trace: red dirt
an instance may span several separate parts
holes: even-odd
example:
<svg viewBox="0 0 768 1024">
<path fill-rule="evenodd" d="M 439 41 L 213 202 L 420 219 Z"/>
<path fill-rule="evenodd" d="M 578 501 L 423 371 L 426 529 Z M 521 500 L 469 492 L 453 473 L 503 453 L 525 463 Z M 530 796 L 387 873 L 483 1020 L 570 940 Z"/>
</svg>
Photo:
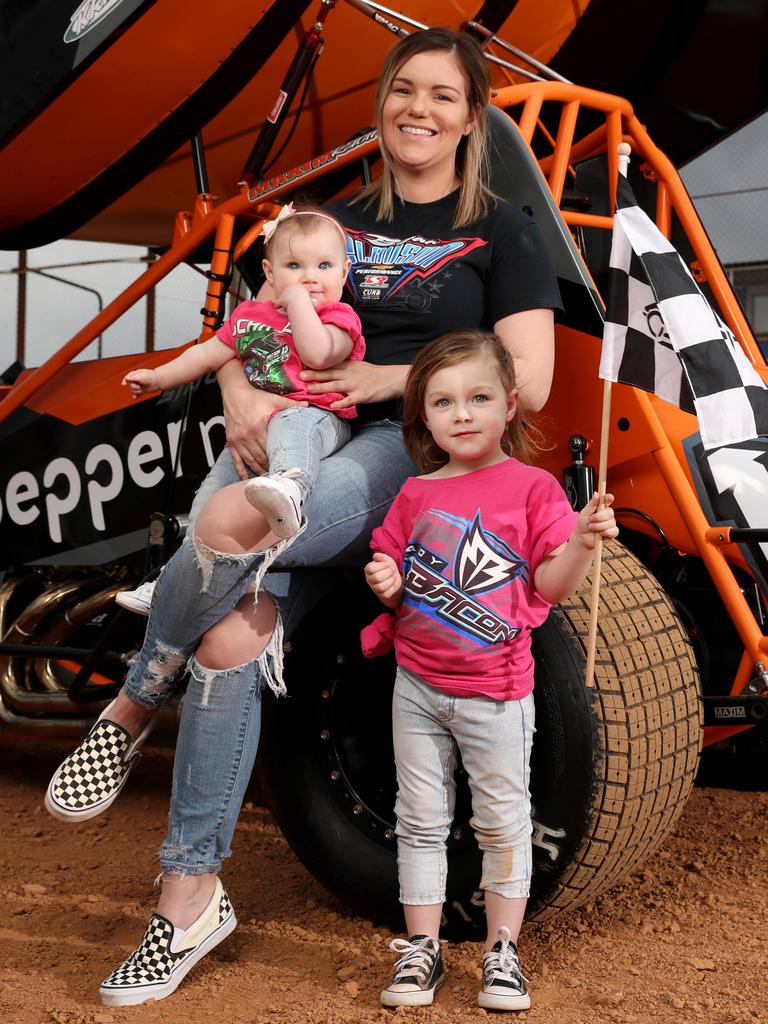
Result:
<svg viewBox="0 0 768 1024">
<path fill-rule="evenodd" d="M 387 949 L 390 933 L 350 914 L 299 865 L 265 808 L 247 804 L 224 879 L 241 923 L 235 933 L 201 963 L 170 999 L 139 1008 L 112 1010 L 98 1003 L 98 983 L 130 952 L 141 935 L 153 900 L 154 852 L 162 840 L 170 778 L 170 754 L 148 751 L 114 809 L 101 818 L 76 828 L 51 819 L 41 807 L 46 780 L 70 745 L 3 740 L 0 744 L 0 806 L 5 824 L 0 839 L 0 887 L 5 904 L 0 971 L 0 1020 L 18 1024 L 113 1024 L 140 1019 L 143 1024 L 361 1024 L 420 1019 L 438 1024 L 468 1024 L 492 1017 L 542 1024 L 601 1024 L 605 1022 L 750 1024 L 768 1020 L 768 978 L 764 971 L 768 934 L 768 898 L 766 894 L 768 794 L 696 788 L 674 833 L 646 866 L 593 905 L 525 931 L 521 941 L 523 968 L 530 980 L 533 1009 L 517 1016 L 489 1014 L 475 1006 L 481 948 L 475 943 L 446 944 L 444 953 L 449 976 L 432 1009 L 383 1011 L 377 1001 L 394 957 Z"/>
</svg>

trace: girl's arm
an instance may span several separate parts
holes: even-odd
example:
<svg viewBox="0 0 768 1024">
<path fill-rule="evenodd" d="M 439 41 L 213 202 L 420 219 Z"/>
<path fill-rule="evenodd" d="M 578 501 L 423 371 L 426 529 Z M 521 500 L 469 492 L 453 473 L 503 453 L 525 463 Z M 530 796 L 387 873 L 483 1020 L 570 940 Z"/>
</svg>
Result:
<svg viewBox="0 0 768 1024">
<path fill-rule="evenodd" d="M 226 363 L 235 358 L 234 350 L 214 336 L 206 341 L 188 348 L 178 357 L 153 369 L 139 369 L 128 372 L 121 383 L 130 387 L 135 397 L 156 390 L 166 390 L 199 379 L 211 370 L 218 370 Z"/>
<path fill-rule="evenodd" d="M 331 367 L 345 360 L 352 351 L 353 343 L 347 332 L 334 325 L 322 323 L 306 289 L 300 285 L 292 285 L 283 291 L 276 304 L 284 309 L 290 321 L 294 345 L 303 363 L 312 369 L 321 370 Z"/>
<path fill-rule="evenodd" d="M 364 569 L 366 581 L 373 592 L 387 608 L 394 609 L 400 604 L 404 587 L 403 580 L 396 562 L 387 554 L 380 552 L 375 552 L 372 561 L 367 564 Z"/>
<path fill-rule="evenodd" d="M 496 322 L 494 330 L 513 358 L 518 388 L 518 402 L 524 411 L 536 412 L 543 408 L 549 395 L 554 371 L 554 312 L 550 309 L 532 309 L 509 315 Z"/>
<path fill-rule="evenodd" d="M 577 590 L 589 570 L 592 561 L 596 534 L 600 534 L 604 542 L 616 538 L 618 531 L 612 506 L 613 495 L 605 494 L 605 508 L 598 510 L 598 495 L 594 494 L 590 501 L 580 513 L 571 536 L 567 543 L 560 546 L 541 562 L 535 571 L 533 581 L 534 590 L 549 604 L 556 604 Z"/>
</svg>

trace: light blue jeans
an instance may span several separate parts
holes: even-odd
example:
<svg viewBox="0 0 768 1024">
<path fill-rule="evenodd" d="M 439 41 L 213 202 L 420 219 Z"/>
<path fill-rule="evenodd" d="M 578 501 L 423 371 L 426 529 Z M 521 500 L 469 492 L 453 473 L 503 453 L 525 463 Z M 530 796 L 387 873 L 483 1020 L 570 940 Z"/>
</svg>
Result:
<svg viewBox="0 0 768 1024">
<path fill-rule="evenodd" d="M 280 411 L 271 418 L 268 426 L 266 448 L 269 465 L 269 474 L 273 475 L 294 468 L 302 470 L 295 480 L 300 490 L 304 505 L 307 501 L 317 479 L 320 461 L 332 454 L 349 441 L 351 434 L 349 419 L 342 419 L 330 410 L 310 406 L 290 408 Z"/>
<path fill-rule="evenodd" d="M 298 467 L 302 472 L 296 479 L 302 495 L 302 502 L 306 503 L 318 477 L 320 461 L 334 453 L 349 441 L 351 436 L 350 421 L 339 417 L 329 410 L 309 406 L 282 410 L 271 418 L 267 430 L 266 450 L 268 459 L 268 473 L 274 474 Z M 193 526 L 207 500 L 216 492 L 240 479 L 236 471 L 228 448 L 225 448 L 196 493 L 189 515 L 189 530 Z M 258 475 L 251 471 L 251 477 Z"/>
<path fill-rule="evenodd" d="M 532 867 L 529 780 L 535 713 L 532 693 L 521 700 L 497 701 L 484 696 L 458 697 L 444 693 L 399 666 L 393 696 L 393 733 L 398 789 L 396 805 L 400 902 L 407 905 L 431 905 L 444 902 L 447 876 L 446 843 L 453 819 L 455 804 L 455 775 L 458 752 L 469 778 L 473 812 L 470 823 L 483 853 L 481 887 L 511 899 L 528 897 Z"/>
<path fill-rule="evenodd" d="M 226 615 L 264 570 L 276 551 L 237 555 L 214 551 L 196 542 L 190 530 L 183 544 L 163 569 L 155 589 L 144 644 L 130 668 L 124 691 L 133 701 L 156 708 L 171 694 L 177 673 L 189 658 L 190 680 L 183 706 L 176 752 L 168 834 L 160 852 L 161 868 L 168 873 L 199 874 L 219 871 L 222 859 L 230 854 L 230 844 L 258 747 L 262 693 L 266 682 L 275 683 L 273 667 L 280 640 L 278 629 L 260 658 L 220 672 L 201 667 L 193 655 L 204 632 Z M 276 556 L 274 571 L 265 580 L 267 590 L 277 599 L 286 636 L 324 594 L 333 574 L 304 571 L 304 567 L 355 567 L 368 560 L 371 531 L 382 522 L 388 507 L 407 476 L 416 472 L 403 447 L 400 425 L 389 420 L 362 425 L 347 444 L 320 463 L 317 483 L 305 509 L 309 528 Z M 197 497 L 197 507 L 214 491 L 238 479 L 228 452 L 224 452 Z"/>
</svg>

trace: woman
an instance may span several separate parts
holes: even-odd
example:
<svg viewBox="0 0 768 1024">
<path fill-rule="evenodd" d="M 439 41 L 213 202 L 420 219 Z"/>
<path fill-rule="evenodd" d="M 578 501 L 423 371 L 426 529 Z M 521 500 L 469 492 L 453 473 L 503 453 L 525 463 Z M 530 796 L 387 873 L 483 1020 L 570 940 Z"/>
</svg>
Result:
<svg viewBox="0 0 768 1024">
<path fill-rule="evenodd" d="M 532 411 L 541 408 L 548 394 L 553 370 L 553 308 L 560 306 L 557 286 L 535 225 L 523 214 L 494 199 L 486 184 L 486 104 L 490 81 L 482 52 L 470 37 L 432 28 L 401 40 L 386 58 L 377 94 L 377 114 L 384 167 L 382 177 L 353 200 L 332 204 L 351 239 L 350 285 L 366 338 L 367 359 L 303 374 L 313 392 L 337 391 L 347 395 L 337 406 L 358 405 L 356 436 L 338 453 L 325 460 L 306 513 L 309 527 L 280 559 L 280 547 L 263 523 L 254 533 L 254 514 L 242 514 L 245 466 L 263 470 L 265 427 L 271 413 L 292 403 L 252 389 L 236 366 L 221 380 L 230 445 L 201 489 L 205 495 L 216 489 L 198 517 L 194 531 L 162 572 L 154 597 L 145 641 L 122 692 L 78 750 L 60 767 L 49 788 L 49 809 L 70 820 L 94 815 L 111 803 L 121 788 L 154 709 L 171 691 L 176 674 L 190 655 L 190 679 L 178 737 L 168 836 L 160 852 L 163 886 L 158 908 L 137 951 L 100 988 L 104 1003 L 126 1005 L 169 996 L 189 969 L 234 928 L 234 914 L 217 876 L 231 839 L 258 745 L 261 690 L 274 681 L 283 633 L 274 602 L 263 592 L 254 606 L 253 590 L 272 561 L 281 569 L 324 565 L 363 565 L 372 528 L 380 524 L 395 494 L 414 468 L 403 449 L 397 407 L 408 365 L 421 346 L 456 326 L 493 328 L 512 354 L 520 386 L 520 403 Z M 278 598 L 286 632 L 300 616 L 301 573 L 270 574 L 269 593 Z"/>
</svg>

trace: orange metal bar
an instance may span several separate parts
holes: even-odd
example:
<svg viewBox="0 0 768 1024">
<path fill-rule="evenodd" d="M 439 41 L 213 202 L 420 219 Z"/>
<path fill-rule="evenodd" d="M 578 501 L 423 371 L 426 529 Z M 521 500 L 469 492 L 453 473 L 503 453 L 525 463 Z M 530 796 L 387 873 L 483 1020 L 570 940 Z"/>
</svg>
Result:
<svg viewBox="0 0 768 1024">
<path fill-rule="evenodd" d="M 571 147 L 570 158 L 571 165 L 576 164 L 597 154 L 605 151 L 607 126 L 603 124 L 588 135 L 573 143 Z M 543 173 L 547 176 L 551 167 L 553 156 L 549 155 L 539 158 L 539 164 Z"/>
<path fill-rule="evenodd" d="M 569 159 L 571 145 L 573 141 L 580 104 L 576 101 L 565 103 L 561 115 L 556 143 L 556 147 L 548 180 L 550 189 L 558 205 L 560 205 Z"/>
<path fill-rule="evenodd" d="M 532 93 L 525 100 L 524 108 L 518 126 L 524 139 L 530 146 L 539 117 L 544 98 L 540 93 Z M 512 103 L 511 99 L 505 102 L 504 97 L 519 87 L 510 87 L 499 91 L 493 101 L 496 105 L 503 107 Z M 519 99 L 524 100 L 523 95 Z"/>
<path fill-rule="evenodd" d="M 114 685 L 116 681 L 102 674 L 92 671 L 88 678 L 88 683 L 98 686 Z M 60 659 L 56 659 L 54 663 L 72 673 L 76 674 L 83 668 L 82 664 L 70 660 Z"/>
<path fill-rule="evenodd" d="M 235 260 L 239 259 L 242 254 L 247 251 L 260 235 L 265 220 L 275 218 L 280 208 L 278 204 L 270 204 L 269 212 L 252 224 L 242 235 L 236 244 L 235 249 Z M 267 204 L 260 204 L 261 208 Z"/>
<path fill-rule="evenodd" d="M 709 526 L 694 491 L 668 441 L 667 442 L 653 453 L 662 476 L 670 490 L 691 533 L 692 538 L 709 573 L 728 610 L 732 621 L 754 665 L 768 654 L 768 638 L 763 635 L 720 547 L 715 548 L 707 539 Z"/>
<path fill-rule="evenodd" d="M 669 239 L 671 231 L 671 205 L 669 192 L 666 184 L 662 181 L 658 181 L 657 186 L 656 224 L 663 235 Z"/>
<path fill-rule="evenodd" d="M 203 220 L 212 213 L 215 208 L 217 197 L 210 193 L 198 193 L 196 198 L 192 215 L 192 222 L 193 226 Z"/>
<path fill-rule="evenodd" d="M 556 145 L 556 141 L 544 123 L 539 119 L 537 126 L 540 131 L 548 142 L 552 145 L 554 150 Z M 575 167 L 569 162 L 567 169 L 567 173 L 573 178 L 575 178 Z M 573 143 L 571 146 L 571 155 L 573 152 Z"/>
<path fill-rule="evenodd" d="M 611 230 L 613 223 L 613 218 L 605 215 L 587 214 L 574 211 L 562 210 L 561 215 L 567 225 L 601 228 Z"/>
<path fill-rule="evenodd" d="M 227 280 L 233 255 L 232 251 L 235 222 L 235 217 L 231 214 L 225 214 L 219 219 L 215 237 L 206 297 L 200 341 L 207 340 L 217 328 L 226 292 Z"/>
<path fill-rule="evenodd" d="M 546 102 L 559 102 L 565 104 L 575 102 L 588 108 L 606 113 L 617 110 L 626 118 L 633 116 L 633 109 L 629 101 L 613 95 L 584 87 L 553 81 L 543 83 L 535 82 L 506 87 L 498 90 L 491 101 L 497 106 L 503 107 L 519 104 L 526 104 L 531 96 L 533 120 L 534 126 L 539 116 L 542 104 Z M 520 122 L 521 130 L 524 112 Z"/>
<path fill-rule="evenodd" d="M 617 111 L 611 111 L 606 118 L 606 150 L 609 194 L 609 210 L 613 215 L 616 205 L 616 195 L 619 171 L 618 156 L 618 147 L 623 138 L 621 114 Z"/>
</svg>

